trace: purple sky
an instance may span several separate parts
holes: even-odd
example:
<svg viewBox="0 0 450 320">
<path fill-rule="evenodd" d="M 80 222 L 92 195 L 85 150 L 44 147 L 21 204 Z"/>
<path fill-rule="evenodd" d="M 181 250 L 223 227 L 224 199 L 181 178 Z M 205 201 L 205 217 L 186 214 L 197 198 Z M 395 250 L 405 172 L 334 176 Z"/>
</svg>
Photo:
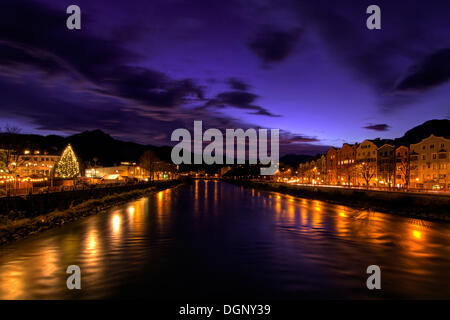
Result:
<svg viewBox="0 0 450 320">
<path fill-rule="evenodd" d="M 0 127 L 7 123 L 21 126 L 24 132 L 68 134 L 98 128 L 120 139 L 159 145 L 170 145 L 170 134 L 176 128 L 192 128 L 194 120 L 203 120 L 204 126 L 221 128 L 246 127 L 278 128 L 282 130 L 282 152 L 313 153 L 326 150 L 329 145 L 339 146 L 344 142 L 360 142 L 367 138 L 392 138 L 401 136 L 407 130 L 430 119 L 450 117 L 450 1 L 355 1 L 231 0 L 227 1 L 133 0 L 122 1 L 90 0 L 43 0 L 39 1 L 1 0 L 0 8 Z M 80 5 L 82 13 L 82 30 L 67 31 L 65 10 L 70 3 Z M 366 9 L 371 3 L 381 6 L 382 30 L 371 31 L 366 28 Z"/>
</svg>

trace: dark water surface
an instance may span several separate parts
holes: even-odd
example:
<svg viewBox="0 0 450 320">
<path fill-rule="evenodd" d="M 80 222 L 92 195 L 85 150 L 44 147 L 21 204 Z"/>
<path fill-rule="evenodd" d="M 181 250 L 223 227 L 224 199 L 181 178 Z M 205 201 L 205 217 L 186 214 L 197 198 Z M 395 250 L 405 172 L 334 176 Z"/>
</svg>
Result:
<svg viewBox="0 0 450 320">
<path fill-rule="evenodd" d="M 197 181 L 190 185 L 178 187 L 112 209 L 108 212 L 88 217 L 5 246 L 0 247 L 0 299 L 130 298 L 167 299 L 271 298 L 280 299 L 324 298 L 450 298 L 450 224 L 411 219 L 386 214 L 355 210 L 344 206 L 247 189 L 215 181 Z M 382 268 L 381 291 L 369 291 L 366 287 L 366 267 L 373 264 Z M 70 265 L 79 265 L 82 273 L 82 290 L 67 290 L 66 285 L 66 268 Z"/>
</svg>

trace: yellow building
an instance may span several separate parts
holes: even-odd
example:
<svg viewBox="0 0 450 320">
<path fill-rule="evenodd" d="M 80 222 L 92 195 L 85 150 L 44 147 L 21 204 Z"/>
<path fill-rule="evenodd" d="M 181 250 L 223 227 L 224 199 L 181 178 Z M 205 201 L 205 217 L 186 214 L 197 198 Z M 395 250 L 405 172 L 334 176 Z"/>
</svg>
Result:
<svg viewBox="0 0 450 320">
<path fill-rule="evenodd" d="M 450 179 L 449 181 L 450 169 L 449 153 L 450 147 L 450 139 L 430 135 L 429 137 L 424 139 L 418 143 L 410 145 L 410 187 L 422 189 L 449 190 L 450 188 Z"/>
<path fill-rule="evenodd" d="M 328 151 L 326 155 L 326 183 L 329 184 L 333 185 L 337 184 L 337 165 L 338 161 L 337 157 L 338 151 L 340 149 L 336 149 L 332 146 Z"/>
<path fill-rule="evenodd" d="M 40 151 L 36 151 L 32 152 L 27 150 L 22 155 L 14 156 L 14 159 L 11 159 L 9 165 L 10 172 L 14 173 L 15 176 L 26 177 L 37 177 L 41 178 L 50 176 L 53 169 L 56 164 L 59 160 L 60 156 L 56 155 L 50 155 L 45 153 L 41 154 Z"/>
<path fill-rule="evenodd" d="M 357 185 L 364 185 L 375 186 L 377 183 L 376 175 L 377 173 L 377 153 L 378 145 L 371 140 L 366 139 L 359 145 L 356 151 Z"/>
<path fill-rule="evenodd" d="M 326 166 L 327 160 L 325 156 L 326 155 L 322 155 L 316 162 L 318 176 L 317 178 L 317 182 L 318 184 L 322 184 L 326 183 L 327 172 L 327 168 Z"/>
</svg>

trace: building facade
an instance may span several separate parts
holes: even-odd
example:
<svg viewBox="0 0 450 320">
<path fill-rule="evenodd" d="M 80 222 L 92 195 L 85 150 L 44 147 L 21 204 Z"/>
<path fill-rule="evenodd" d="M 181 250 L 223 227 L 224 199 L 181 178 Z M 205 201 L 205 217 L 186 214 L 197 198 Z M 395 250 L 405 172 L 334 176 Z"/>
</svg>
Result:
<svg viewBox="0 0 450 320">
<path fill-rule="evenodd" d="M 11 159 L 9 165 L 10 172 L 14 173 L 15 176 L 23 177 L 27 177 L 40 178 L 50 177 L 55 166 L 59 160 L 60 156 L 58 155 L 52 155 L 45 153 L 41 154 L 40 151 L 31 152 L 27 150 L 21 155 L 15 156 L 14 159 Z"/>
<path fill-rule="evenodd" d="M 345 143 L 337 152 L 337 178 L 338 184 L 346 185 L 350 186 L 356 184 L 356 151 L 358 147 L 358 144 L 351 145 Z"/>
<path fill-rule="evenodd" d="M 356 151 L 356 157 L 357 185 L 364 186 L 375 186 L 377 182 L 376 183 L 377 163 L 377 150 L 378 148 L 376 144 L 370 140 L 364 140 L 358 147 Z"/>
<path fill-rule="evenodd" d="M 450 172 L 449 152 L 450 146 L 450 139 L 430 135 L 430 136 L 418 143 L 410 145 L 410 185 L 414 188 L 422 189 L 449 190 L 450 186 L 449 176 Z"/>
<path fill-rule="evenodd" d="M 331 147 L 328 151 L 326 155 L 326 167 L 327 173 L 326 178 L 327 184 L 331 184 L 333 185 L 337 184 L 337 151 L 338 150 L 333 147 Z"/>
</svg>

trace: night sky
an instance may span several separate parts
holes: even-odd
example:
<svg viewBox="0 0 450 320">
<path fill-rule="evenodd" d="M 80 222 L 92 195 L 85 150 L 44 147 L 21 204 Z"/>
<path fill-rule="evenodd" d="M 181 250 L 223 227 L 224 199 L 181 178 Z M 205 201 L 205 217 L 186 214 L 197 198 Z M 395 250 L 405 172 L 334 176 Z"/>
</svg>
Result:
<svg viewBox="0 0 450 320">
<path fill-rule="evenodd" d="M 22 132 L 66 135 L 97 128 L 123 140 L 159 145 L 169 145 L 171 132 L 178 127 L 192 129 L 194 120 L 203 120 L 204 126 L 220 128 L 251 127 L 278 128 L 282 130 L 282 152 L 311 153 L 325 151 L 330 145 L 339 146 L 344 142 L 361 142 L 366 138 L 392 138 L 402 136 L 405 131 L 429 119 L 450 119 L 450 1 L 379 1 L 337 1 L 231 0 L 223 1 L 137 0 L 116 1 L 106 0 L 45 0 L 38 1 L 0 0 L 0 126 L 7 124 L 21 126 Z M 66 8 L 73 3 L 80 6 L 82 14 L 82 30 L 66 29 Z M 366 29 L 366 7 L 372 4 L 381 6 L 382 30 Z"/>
</svg>

